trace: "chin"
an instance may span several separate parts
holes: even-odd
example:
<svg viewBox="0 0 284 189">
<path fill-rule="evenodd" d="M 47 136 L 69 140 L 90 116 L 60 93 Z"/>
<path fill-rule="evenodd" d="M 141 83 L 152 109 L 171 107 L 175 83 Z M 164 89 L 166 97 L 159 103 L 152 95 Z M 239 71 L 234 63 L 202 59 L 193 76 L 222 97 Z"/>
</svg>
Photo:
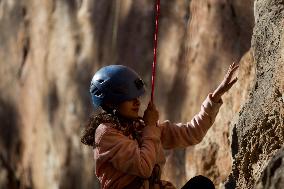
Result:
<svg viewBox="0 0 284 189">
<path fill-rule="evenodd" d="M 138 118 L 140 116 L 137 114 L 135 115 L 131 115 L 130 117 L 134 119 Z"/>
<path fill-rule="evenodd" d="M 139 117 L 137 114 L 136 116 L 132 116 L 132 118 L 136 118 L 135 119 Z"/>
</svg>

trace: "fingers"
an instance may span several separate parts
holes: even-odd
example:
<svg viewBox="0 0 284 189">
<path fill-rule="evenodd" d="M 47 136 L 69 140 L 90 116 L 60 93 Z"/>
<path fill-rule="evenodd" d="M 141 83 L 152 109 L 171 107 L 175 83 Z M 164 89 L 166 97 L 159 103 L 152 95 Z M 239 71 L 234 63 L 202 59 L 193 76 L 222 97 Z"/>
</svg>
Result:
<svg viewBox="0 0 284 189">
<path fill-rule="evenodd" d="M 150 101 L 147 108 L 144 112 L 143 120 L 145 121 L 146 125 L 155 126 L 156 126 L 156 124 L 159 118 L 159 113 L 157 109 L 156 108 L 156 107 L 152 101 Z"/>
<path fill-rule="evenodd" d="M 224 87 L 224 93 L 229 91 L 236 82 L 237 82 L 238 78 L 237 77 L 235 78 L 229 83 Z"/>
<path fill-rule="evenodd" d="M 237 65 L 234 63 L 230 65 L 229 69 L 230 73 L 234 73 L 236 69 L 237 70 L 239 66 L 240 65 Z"/>
<path fill-rule="evenodd" d="M 237 65 L 233 62 L 229 67 L 229 68 L 226 75 L 225 76 L 225 80 L 227 80 L 229 82 L 231 79 L 236 70 L 239 68 L 239 65 Z"/>
<path fill-rule="evenodd" d="M 239 67 L 239 65 L 237 65 L 234 63 L 232 63 L 229 67 L 229 68 L 223 80 L 216 90 L 215 90 L 216 92 L 215 93 L 221 96 L 226 92 L 237 82 L 238 78 L 236 76 L 232 81 L 232 78 L 235 72 Z"/>
<path fill-rule="evenodd" d="M 239 65 L 235 65 L 231 68 L 231 72 L 234 73 L 239 67 Z"/>
</svg>

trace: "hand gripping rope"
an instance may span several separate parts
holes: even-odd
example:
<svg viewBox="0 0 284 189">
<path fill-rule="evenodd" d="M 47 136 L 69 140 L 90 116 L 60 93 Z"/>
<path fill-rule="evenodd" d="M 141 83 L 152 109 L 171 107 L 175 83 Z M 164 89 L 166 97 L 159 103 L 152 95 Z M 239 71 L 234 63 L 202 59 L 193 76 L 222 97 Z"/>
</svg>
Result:
<svg viewBox="0 0 284 189">
<path fill-rule="evenodd" d="M 151 102 L 153 102 L 154 92 L 155 81 L 156 73 L 156 60 L 157 50 L 158 34 L 158 24 L 160 12 L 160 0 L 156 0 L 155 8 L 156 12 L 155 21 L 155 26 L 154 43 L 154 55 L 152 67 L 152 83 L 151 98 Z"/>
</svg>

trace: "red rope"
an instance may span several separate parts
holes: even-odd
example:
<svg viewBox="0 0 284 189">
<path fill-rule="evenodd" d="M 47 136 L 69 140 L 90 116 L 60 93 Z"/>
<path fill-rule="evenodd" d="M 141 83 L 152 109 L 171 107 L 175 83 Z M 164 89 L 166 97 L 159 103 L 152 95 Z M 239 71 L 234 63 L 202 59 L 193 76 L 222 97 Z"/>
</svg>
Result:
<svg viewBox="0 0 284 189">
<path fill-rule="evenodd" d="M 156 8 L 155 25 L 154 43 L 154 55 L 152 67 L 152 85 L 151 98 L 151 102 L 153 102 L 154 94 L 155 81 L 156 73 L 156 59 L 157 51 L 158 35 L 158 24 L 160 12 L 160 0 L 156 0 L 155 8 Z"/>
</svg>

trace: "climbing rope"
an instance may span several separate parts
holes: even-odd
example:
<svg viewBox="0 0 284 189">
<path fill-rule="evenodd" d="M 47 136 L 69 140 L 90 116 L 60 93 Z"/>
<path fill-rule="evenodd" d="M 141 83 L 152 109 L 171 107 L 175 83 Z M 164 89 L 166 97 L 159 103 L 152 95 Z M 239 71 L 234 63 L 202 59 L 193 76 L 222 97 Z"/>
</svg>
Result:
<svg viewBox="0 0 284 189">
<path fill-rule="evenodd" d="M 155 8 L 156 12 L 155 21 L 155 25 L 154 42 L 154 55 L 152 67 L 152 83 L 151 98 L 151 102 L 153 102 L 154 92 L 155 83 L 156 71 L 156 59 L 157 51 L 158 35 L 158 24 L 160 12 L 160 0 L 156 0 Z"/>
</svg>

